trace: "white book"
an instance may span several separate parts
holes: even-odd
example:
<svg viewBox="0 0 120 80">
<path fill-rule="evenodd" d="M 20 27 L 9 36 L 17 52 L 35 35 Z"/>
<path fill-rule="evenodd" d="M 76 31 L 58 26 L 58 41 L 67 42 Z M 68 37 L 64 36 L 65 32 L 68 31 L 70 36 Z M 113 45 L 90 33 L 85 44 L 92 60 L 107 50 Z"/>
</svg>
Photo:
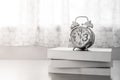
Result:
<svg viewBox="0 0 120 80">
<path fill-rule="evenodd" d="M 49 68 L 49 73 L 55 73 L 68 74 L 76 74 L 89 75 L 93 75 L 106 76 L 110 76 L 110 68 L 61 68 L 63 69 L 59 68 Z"/>
<path fill-rule="evenodd" d="M 72 48 L 54 48 L 52 49 L 48 49 L 48 58 L 53 59 L 59 59 L 74 60 L 78 60 L 89 61 L 93 61 L 106 62 L 110 62 L 111 60 L 111 53 L 112 49 L 98 48 L 90 48 L 89 51 L 73 51 Z"/>
<path fill-rule="evenodd" d="M 48 67 L 62 68 L 74 68 L 87 67 L 100 67 L 98 68 L 102 67 L 100 68 L 105 67 L 111 67 L 111 62 L 100 62 L 86 61 L 82 61 L 68 60 L 51 60 L 50 62 L 50 66 Z"/>
<path fill-rule="evenodd" d="M 109 77 L 111 76 L 95 76 L 91 75 L 93 76 L 89 75 L 80 75 L 66 74 L 50 74 L 51 80 L 113 80 Z"/>
</svg>

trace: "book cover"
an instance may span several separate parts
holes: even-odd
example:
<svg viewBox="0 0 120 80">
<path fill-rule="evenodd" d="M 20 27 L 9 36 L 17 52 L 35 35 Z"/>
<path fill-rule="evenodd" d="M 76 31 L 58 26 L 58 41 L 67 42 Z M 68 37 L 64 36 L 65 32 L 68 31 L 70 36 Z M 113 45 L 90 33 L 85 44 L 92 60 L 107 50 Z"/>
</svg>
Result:
<svg viewBox="0 0 120 80">
<path fill-rule="evenodd" d="M 110 76 L 97 76 L 89 75 L 85 75 L 75 74 L 77 75 L 71 74 L 50 74 L 51 78 L 51 80 L 111 80 Z"/>
<path fill-rule="evenodd" d="M 68 69 L 64 68 L 60 69 L 62 68 L 49 68 L 49 73 L 55 73 L 68 74 L 76 74 L 89 75 L 93 75 L 106 76 L 110 76 L 110 68 L 66 68 Z"/>
<path fill-rule="evenodd" d="M 112 63 L 111 65 L 111 62 L 100 62 L 86 61 L 80 61 L 76 60 L 78 61 L 72 60 L 51 60 L 50 63 L 49 67 L 62 68 L 74 68 L 87 67 L 100 67 L 98 68 L 102 67 L 101 68 L 107 67 L 111 67 Z"/>
<path fill-rule="evenodd" d="M 48 58 L 53 59 L 61 59 L 72 60 L 76 60 L 89 61 L 93 61 L 106 62 L 110 62 L 111 60 L 111 52 L 112 50 L 111 49 L 99 48 L 92 48 L 88 50 L 90 51 L 73 51 L 72 48 L 54 48 L 52 49 L 48 49 Z"/>
</svg>

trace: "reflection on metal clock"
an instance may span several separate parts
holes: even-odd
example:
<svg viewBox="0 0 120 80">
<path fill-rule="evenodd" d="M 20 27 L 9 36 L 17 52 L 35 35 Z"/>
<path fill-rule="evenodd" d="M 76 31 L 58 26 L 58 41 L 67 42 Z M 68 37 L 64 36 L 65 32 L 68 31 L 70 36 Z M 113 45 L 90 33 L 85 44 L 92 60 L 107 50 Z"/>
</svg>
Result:
<svg viewBox="0 0 120 80">
<path fill-rule="evenodd" d="M 78 48 L 82 50 L 88 50 L 86 49 L 93 45 L 95 38 L 95 36 L 93 32 L 90 28 L 93 28 L 93 26 L 91 22 L 91 20 L 90 22 L 86 16 L 80 16 L 76 18 L 77 20 L 77 18 L 82 17 L 83 18 L 87 18 L 87 22 L 84 23 L 80 25 L 76 22 L 76 19 L 75 21 L 75 23 L 74 21 L 71 27 L 71 34 L 70 35 L 71 39 L 70 39 L 72 43 L 74 48 Z"/>
<path fill-rule="evenodd" d="M 85 29 L 87 28 L 82 27 L 84 28 L 80 28 L 74 29 L 72 31 L 71 38 L 73 42 L 74 45 L 77 46 L 83 47 L 85 43 L 86 44 L 89 40 L 90 36 L 89 34 L 90 34 L 88 30 Z"/>
</svg>

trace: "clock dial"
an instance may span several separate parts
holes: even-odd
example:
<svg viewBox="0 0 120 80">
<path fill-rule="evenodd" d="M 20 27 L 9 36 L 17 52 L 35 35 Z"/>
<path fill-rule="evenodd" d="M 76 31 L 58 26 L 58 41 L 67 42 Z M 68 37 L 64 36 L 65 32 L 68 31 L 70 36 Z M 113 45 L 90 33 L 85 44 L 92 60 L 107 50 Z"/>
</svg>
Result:
<svg viewBox="0 0 120 80">
<path fill-rule="evenodd" d="M 81 47 L 85 45 L 89 40 L 90 36 L 90 34 L 88 30 L 86 28 L 82 27 L 83 28 L 77 28 L 72 31 L 71 35 L 72 43 L 77 47 Z"/>
<path fill-rule="evenodd" d="M 93 31 L 90 29 L 93 28 L 93 24 L 91 22 L 88 18 L 87 16 L 79 16 L 77 17 L 76 17 L 74 22 L 73 22 L 71 26 L 71 29 L 70 38 L 71 36 L 70 41 L 71 41 L 74 48 L 73 47 L 73 51 L 76 47 L 77 48 L 81 50 L 87 50 L 87 48 L 88 48 L 94 44 L 95 39 L 95 35 Z M 87 22 L 83 22 L 81 23 L 80 21 L 80 24 L 77 22 L 79 18 L 83 18 L 87 20 Z"/>
</svg>

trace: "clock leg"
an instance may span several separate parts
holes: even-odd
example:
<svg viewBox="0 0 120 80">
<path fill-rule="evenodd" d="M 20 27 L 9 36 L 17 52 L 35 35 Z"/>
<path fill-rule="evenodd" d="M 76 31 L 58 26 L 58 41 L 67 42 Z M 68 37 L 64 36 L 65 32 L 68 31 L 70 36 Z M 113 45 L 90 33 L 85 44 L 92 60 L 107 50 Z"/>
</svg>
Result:
<svg viewBox="0 0 120 80">
<path fill-rule="evenodd" d="M 73 51 L 88 51 L 88 48 L 83 47 L 85 48 L 83 48 L 75 47 L 74 46 Z"/>
<path fill-rule="evenodd" d="M 88 48 L 84 47 L 85 48 L 81 48 L 81 51 L 88 51 Z"/>
<path fill-rule="evenodd" d="M 74 47 L 73 50 L 74 51 L 76 47 Z"/>
</svg>

